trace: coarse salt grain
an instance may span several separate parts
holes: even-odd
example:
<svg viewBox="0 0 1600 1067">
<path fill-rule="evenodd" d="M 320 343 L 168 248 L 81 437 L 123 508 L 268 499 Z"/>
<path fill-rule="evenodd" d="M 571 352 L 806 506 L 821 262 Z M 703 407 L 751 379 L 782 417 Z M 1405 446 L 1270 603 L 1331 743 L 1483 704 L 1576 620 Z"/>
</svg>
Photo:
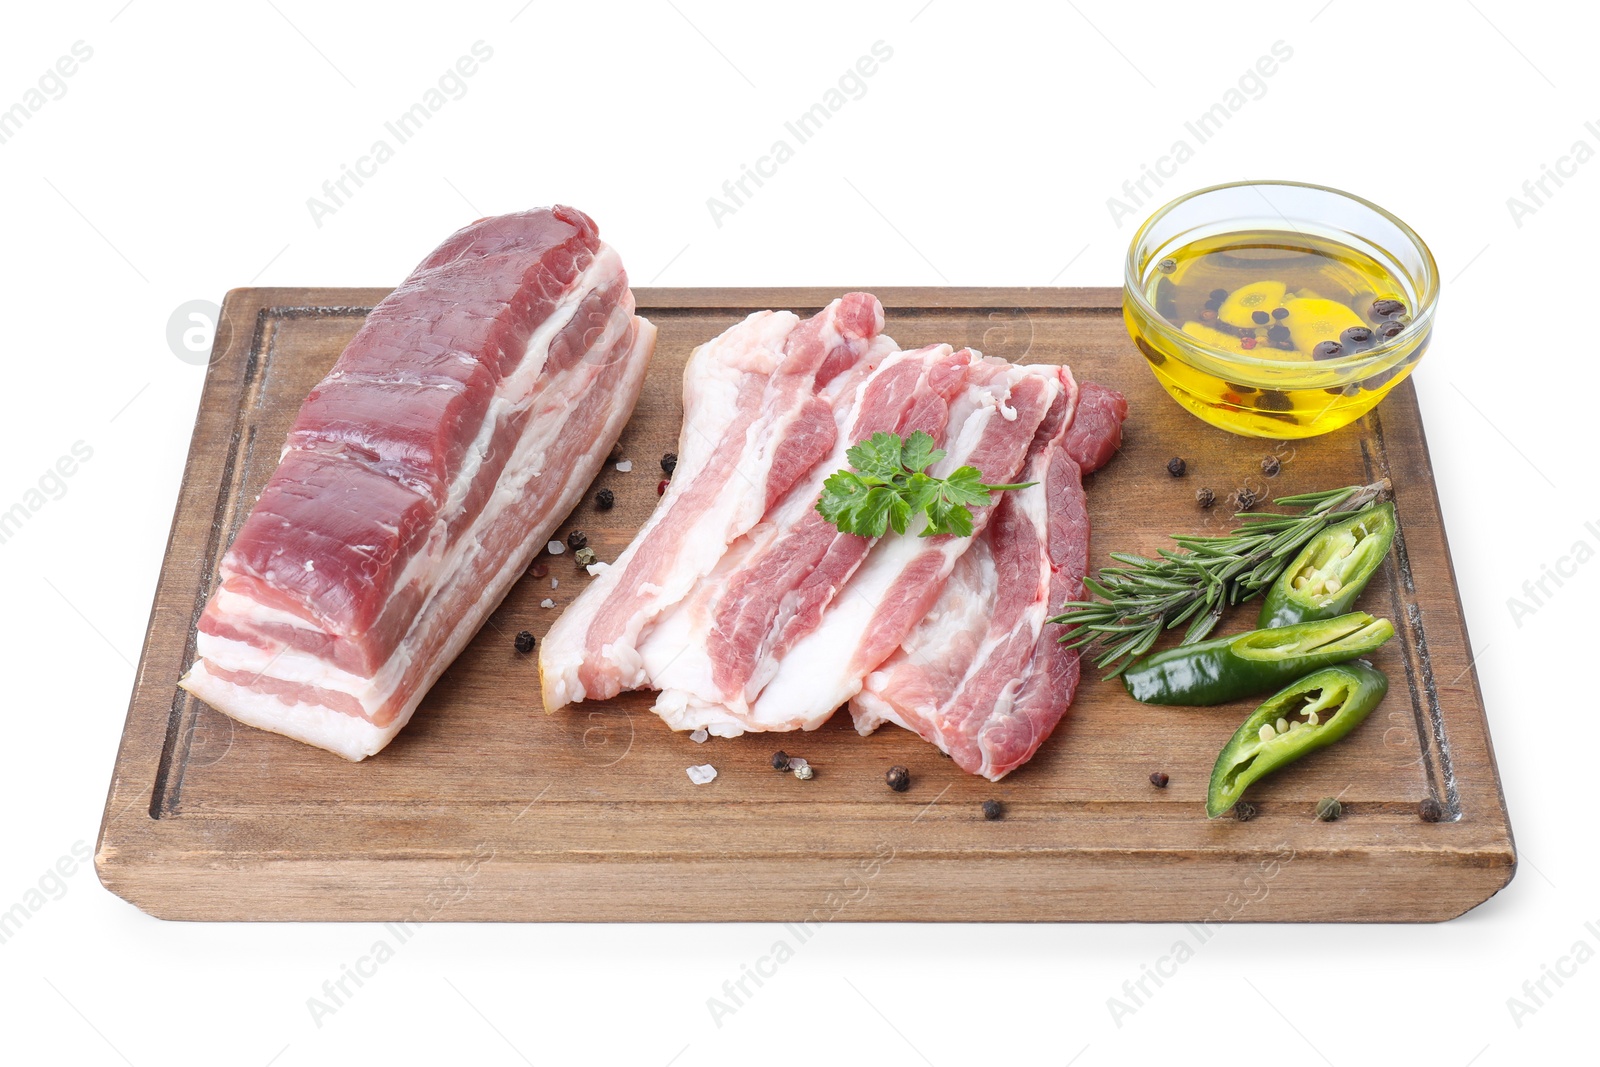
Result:
<svg viewBox="0 0 1600 1067">
<path fill-rule="evenodd" d="M 552 555 L 558 555 L 563 553 L 566 547 L 563 542 L 553 540 L 547 543 L 547 552 Z"/>
<path fill-rule="evenodd" d="M 553 589 L 557 588 L 559 583 L 558 579 L 552 578 L 551 577 L 550 582 L 551 588 Z"/>
<path fill-rule="evenodd" d="M 715 767 L 709 764 L 686 767 L 686 773 L 693 783 L 697 785 L 707 784 L 717 777 L 717 771 Z"/>
<path fill-rule="evenodd" d="M 554 599 L 546 598 L 540 602 L 540 606 L 547 609 L 555 606 Z"/>
<path fill-rule="evenodd" d="M 625 473 L 631 472 L 633 466 L 631 460 L 624 460 L 615 464 L 615 468 L 618 472 Z"/>
<path fill-rule="evenodd" d="M 704 728 L 698 728 L 689 735 L 691 740 L 698 744 L 703 744 L 709 739 L 709 732 Z"/>
</svg>

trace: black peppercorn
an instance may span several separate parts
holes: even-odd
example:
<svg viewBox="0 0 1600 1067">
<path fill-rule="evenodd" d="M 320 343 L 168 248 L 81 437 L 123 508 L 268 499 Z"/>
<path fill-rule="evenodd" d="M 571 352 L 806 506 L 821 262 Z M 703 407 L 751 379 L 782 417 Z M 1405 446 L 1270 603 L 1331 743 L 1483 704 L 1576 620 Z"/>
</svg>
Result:
<svg viewBox="0 0 1600 1067">
<path fill-rule="evenodd" d="M 770 761 L 773 769 L 780 771 L 787 771 L 789 768 L 790 757 L 782 750 L 778 750 L 772 756 Z"/>
<path fill-rule="evenodd" d="M 517 633 L 514 639 L 514 646 L 517 652 L 525 655 L 533 651 L 536 644 L 536 640 L 533 634 L 526 629 Z"/>
<path fill-rule="evenodd" d="M 1341 817 L 1343 811 L 1341 802 L 1335 797 L 1326 797 L 1318 801 L 1315 809 L 1317 818 L 1321 821 L 1328 822 L 1335 821 Z"/>
<path fill-rule="evenodd" d="M 1169 776 L 1164 772 L 1158 771 L 1153 773 L 1148 777 L 1151 784 L 1158 788 L 1166 788 L 1170 781 Z"/>
<path fill-rule="evenodd" d="M 600 510 L 609 510 L 615 505 L 615 496 L 612 490 L 608 489 L 602 489 L 596 494 L 595 501 L 596 507 Z"/>
<path fill-rule="evenodd" d="M 1281 462 L 1277 456 L 1269 454 L 1262 459 L 1260 465 L 1263 472 L 1267 477 L 1272 477 L 1277 475 L 1281 470 Z"/>
<path fill-rule="evenodd" d="M 1216 500 L 1214 491 L 1208 487 L 1203 487 L 1196 491 L 1195 497 L 1197 505 L 1203 509 L 1209 509 L 1215 504 Z"/>
<path fill-rule="evenodd" d="M 1378 299 L 1371 305 L 1370 316 L 1375 320 L 1382 320 L 1405 312 L 1405 306 L 1402 302 L 1394 299 Z"/>
<path fill-rule="evenodd" d="M 568 547 L 575 552 L 588 546 L 588 539 L 585 533 L 579 530 L 574 530 L 568 533 L 566 540 Z"/>
<path fill-rule="evenodd" d="M 1287 341 L 1291 341 L 1291 334 L 1287 327 L 1280 325 L 1273 325 L 1268 330 L 1268 339 L 1275 343 Z"/>
<path fill-rule="evenodd" d="M 1442 806 L 1436 799 L 1429 797 L 1421 801 L 1418 806 L 1418 814 L 1423 821 L 1433 823 L 1441 821 L 1444 817 L 1444 812 Z"/>
<path fill-rule="evenodd" d="M 896 765 L 889 768 L 885 775 L 886 783 L 891 790 L 898 792 L 905 792 L 909 787 L 911 779 L 908 768 Z"/>
<path fill-rule="evenodd" d="M 1313 359 L 1320 360 L 1336 358 L 1343 354 L 1343 345 L 1336 341 L 1321 341 L 1312 349 Z"/>
<path fill-rule="evenodd" d="M 1234 811 L 1235 817 L 1239 822 L 1246 822 L 1255 818 L 1258 813 L 1258 809 L 1254 805 L 1247 801 L 1241 801 L 1236 804 Z"/>
<path fill-rule="evenodd" d="M 1166 470 L 1172 477 L 1176 478 L 1184 476 L 1186 472 L 1186 461 L 1181 457 L 1173 457 L 1166 463 Z"/>
<path fill-rule="evenodd" d="M 1253 401 L 1256 407 L 1270 411 L 1288 411 L 1293 409 L 1293 401 L 1285 392 L 1274 390 L 1265 390 Z"/>
<path fill-rule="evenodd" d="M 1252 313 L 1252 321 L 1260 325 L 1266 325 L 1270 320 L 1270 315 L 1264 311 L 1257 310 Z"/>
<path fill-rule="evenodd" d="M 660 466 L 663 472 L 669 476 L 673 474 L 678 460 L 678 455 L 674 452 L 667 452 L 662 457 L 660 461 Z"/>
<path fill-rule="evenodd" d="M 1211 291 L 1209 295 L 1210 299 L 1218 302 L 1219 304 L 1227 298 L 1228 294 L 1227 290 L 1219 288 Z"/>
<path fill-rule="evenodd" d="M 1259 501 L 1257 494 L 1250 487 L 1239 487 L 1233 495 L 1233 502 L 1236 510 L 1242 512 L 1251 511 Z"/>
<path fill-rule="evenodd" d="M 982 813 L 985 820 L 992 821 L 998 820 L 1002 818 L 1004 814 L 1004 806 L 1000 801 L 993 799 L 989 799 L 982 802 Z"/>
</svg>

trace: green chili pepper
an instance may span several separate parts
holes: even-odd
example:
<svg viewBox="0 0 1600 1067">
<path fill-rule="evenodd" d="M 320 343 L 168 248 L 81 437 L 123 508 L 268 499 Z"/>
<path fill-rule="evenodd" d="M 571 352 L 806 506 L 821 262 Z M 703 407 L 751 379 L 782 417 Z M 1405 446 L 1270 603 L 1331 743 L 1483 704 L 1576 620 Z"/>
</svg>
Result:
<svg viewBox="0 0 1600 1067">
<path fill-rule="evenodd" d="M 1216 705 L 1276 688 L 1313 670 L 1372 653 L 1395 633 L 1391 622 L 1358 611 L 1331 619 L 1255 631 L 1174 648 L 1148 656 L 1128 669 L 1122 678 L 1128 692 L 1140 702 L 1169 705 Z"/>
<path fill-rule="evenodd" d="M 1313 672 L 1273 695 L 1244 722 L 1219 754 L 1211 777 L 1207 798 L 1207 815 L 1214 819 L 1231 808 L 1251 784 L 1310 752 L 1336 742 L 1357 726 L 1381 702 L 1389 685 L 1384 673 L 1361 663 L 1347 663 Z"/>
<path fill-rule="evenodd" d="M 1327 529 L 1310 541 L 1279 577 L 1265 598 L 1257 626 L 1264 628 L 1277 627 L 1337 616 L 1349 611 L 1387 555 L 1397 528 L 1392 502 L 1365 509 L 1348 520 Z"/>
</svg>

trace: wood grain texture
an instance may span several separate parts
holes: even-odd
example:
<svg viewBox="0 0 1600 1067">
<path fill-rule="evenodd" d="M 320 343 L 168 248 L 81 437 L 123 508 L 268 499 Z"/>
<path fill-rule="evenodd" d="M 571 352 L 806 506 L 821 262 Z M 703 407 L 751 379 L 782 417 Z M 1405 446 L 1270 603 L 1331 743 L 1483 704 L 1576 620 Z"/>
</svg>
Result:
<svg viewBox="0 0 1600 1067">
<path fill-rule="evenodd" d="M 540 636 L 588 580 L 568 555 L 538 558 L 549 574 L 523 577 L 387 750 L 361 764 L 234 723 L 174 686 L 193 656 L 193 630 L 223 550 L 271 471 L 298 405 L 387 289 L 237 289 L 227 296 L 95 855 L 102 882 L 151 914 L 180 920 L 856 920 L 1439 921 L 1483 902 L 1512 878 L 1515 854 L 1443 530 L 1415 395 L 1406 382 L 1361 423 L 1313 440 L 1281 444 L 1232 436 L 1189 417 L 1161 391 L 1124 333 L 1116 289 L 880 289 L 891 335 L 907 347 L 944 340 L 1023 362 L 1069 362 L 1079 376 L 1124 390 L 1132 405 L 1123 452 L 1088 484 L 1096 563 L 1112 549 L 1151 552 L 1173 531 L 1219 531 L 1232 523 L 1225 506 L 1202 512 L 1193 501 L 1201 485 L 1223 497 L 1242 484 L 1274 497 L 1389 476 L 1394 483 L 1402 536 L 1360 606 L 1394 619 L 1399 635 L 1375 658 L 1392 680 L 1388 699 L 1349 739 L 1252 788 L 1257 819 L 1207 821 L 1202 804 L 1213 757 L 1252 705 L 1188 710 L 1140 706 L 1090 672 L 1067 719 L 1031 762 L 996 785 L 966 774 L 916 736 L 890 726 L 863 740 L 842 713 L 813 734 L 753 735 L 699 745 L 665 728 L 640 693 L 547 716 L 539 705 L 536 657 L 515 654 L 511 637 L 525 627 Z M 601 474 L 618 506 L 600 513 L 590 493 L 557 534 L 582 528 L 602 560 L 615 559 L 657 501 L 658 458 L 675 447 L 681 417 L 680 372 L 690 350 L 754 308 L 816 309 L 842 289 L 642 289 L 639 308 L 661 328 L 654 366 L 621 446 L 635 470 Z M 779 746 L 817 767 L 811 782 L 772 771 L 768 757 Z M 1346 817 L 1324 825 L 1312 816 L 1317 799 L 1341 797 Z M 909 792 L 888 791 L 882 773 L 896 763 L 912 769 Z M 707 761 L 720 770 L 715 783 L 695 787 L 683 769 Z M 1446 822 L 1422 823 L 1416 804 L 1432 796 L 1446 808 Z M 978 810 L 988 797 L 1006 803 L 1006 818 L 988 823 Z M 1173 480 L 1164 468 L 1172 454 L 1187 459 L 1189 475 Z M 1249 629 L 1254 612 L 1241 610 L 1226 628 Z M 1261 473 L 1268 452 L 1282 463 L 1275 478 Z M 1171 775 L 1164 791 L 1148 783 L 1155 770 Z"/>
</svg>

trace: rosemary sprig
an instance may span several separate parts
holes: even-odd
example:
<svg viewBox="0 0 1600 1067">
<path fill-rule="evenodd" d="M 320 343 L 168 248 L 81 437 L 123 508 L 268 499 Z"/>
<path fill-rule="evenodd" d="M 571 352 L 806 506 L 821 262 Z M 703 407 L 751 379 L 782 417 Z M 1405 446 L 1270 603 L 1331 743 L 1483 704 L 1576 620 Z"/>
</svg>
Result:
<svg viewBox="0 0 1600 1067">
<path fill-rule="evenodd" d="M 1357 511 L 1387 497 L 1391 484 L 1385 479 L 1375 483 L 1276 499 L 1274 505 L 1295 510 L 1290 514 L 1244 512 L 1236 515 L 1244 524 L 1223 536 L 1173 535 L 1177 549 L 1160 549 L 1156 559 L 1125 553 L 1111 553 L 1118 566 L 1103 567 L 1084 584 L 1097 599 L 1066 602 L 1062 613 L 1049 621 L 1070 627 L 1061 642 L 1094 655 L 1097 667 L 1114 667 L 1107 679 L 1118 677 L 1133 661 L 1150 650 L 1164 631 L 1188 622 L 1183 645 L 1201 641 L 1212 631 L 1227 607 L 1263 594 L 1305 544 L 1340 516 Z"/>
</svg>

